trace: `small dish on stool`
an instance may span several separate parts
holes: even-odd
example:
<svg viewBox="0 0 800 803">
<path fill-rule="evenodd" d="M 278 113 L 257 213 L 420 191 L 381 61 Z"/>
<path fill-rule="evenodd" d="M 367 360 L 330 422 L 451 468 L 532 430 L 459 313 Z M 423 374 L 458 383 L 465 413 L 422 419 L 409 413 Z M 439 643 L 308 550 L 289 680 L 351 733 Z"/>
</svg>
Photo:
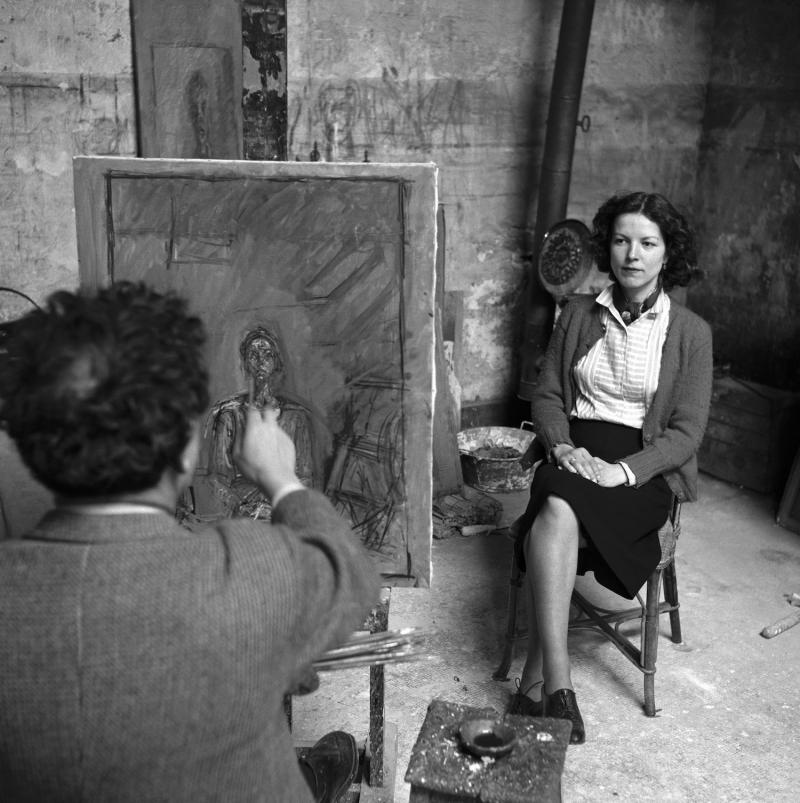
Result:
<svg viewBox="0 0 800 803">
<path fill-rule="evenodd" d="M 486 756 L 496 758 L 506 755 L 512 750 L 516 742 L 516 733 L 510 726 L 497 719 L 478 718 L 465 720 L 460 726 L 459 735 L 464 748 L 474 755 L 481 757 Z"/>
</svg>

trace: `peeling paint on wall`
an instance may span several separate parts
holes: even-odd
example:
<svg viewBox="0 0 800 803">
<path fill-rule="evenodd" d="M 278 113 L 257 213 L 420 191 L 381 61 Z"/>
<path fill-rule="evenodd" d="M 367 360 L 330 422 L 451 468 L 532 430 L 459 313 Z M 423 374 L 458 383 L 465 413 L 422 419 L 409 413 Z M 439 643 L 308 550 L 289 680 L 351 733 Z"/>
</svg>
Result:
<svg viewBox="0 0 800 803">
<path fill-rule="evenodd" d="M 20 76 L 5 74 L 0 77 L 0 142 L 3 148 L 3 158 L 0 163 L 0 240 L 4 245 L 4 258 L 0 267 L 0 283 L 19 289 L 40 300 L 55 288 L 77 285 L 77 260 L 71 159 L 76 154 L 132 154 L 135 148 L 134 140 L 131 83 L 116 79 L 83 77 Z"/>
<path fill-rule="evenodd" d="M 539 165 L 562 4 L 504 0 L 502 7 L 475 0 L 418 0 L 377 4 L 370 0 L 290 0 L 287 4 L 289 158 L 307 159 L 315 140 L 326 159 L 383 161 L 435 161 L 440 167 L 441 200 L 447 209 L 446 289 L 464 291 L 468 311 L 464 332 L 463 400 L 498 399 L 514 392 L 513 377 L 521 298 L 530 266 L 525 260 L 535 211 Z M 57 287 L 77 284 L 69 156 L 78 153 L 134 155 L 135 149 L 129 1 L 125 0 L 6 0 L 0 10 L 0 144 L 3 148 L 0 235 L 6 258 L 0 266 L 0 281 L 21 287 L 38 300 Z M 578 134 L 568 215 L 587 220 L 605 197 L 620 186 L 656 186 L 682 199 L 691 197 L 697 173 L 695 159 L 710 58 L 709 43 L 715 0 L 624 0 L 596 5 L 581 113 L 591 114 L 592 130 Z M 21 81 L 28 81 L 26 104 L 8 98 Z M 498 283 L 493 296 L 480 289 L 485 278 Z"/>
<path fill-rule="evenodd" d="M 290 155 L 304 159 L 316 140 L 326 158 L 362 160 L 365 150 L 374 161 L 415 161 L 422 155 L 440 165 L 441 200 L 447 211 L 446 289 L 464 292 L 465 312 L 461 382 L 464 401 L 506 398 L 517 391 L 514 378 L 530 252 L 539 172 L 561 5 L 506 0 L 499 15 L 496 5 L 458 0 L 423 0 L 377 7 L 368 0 L 343 0 L 334 7 L 317 0 L 299 0 L 288 5 Z M 654 0 L 625 0 L 599 5 L 595 13 L 586 78 L 586 112 L 592 116 L 592 130 L 578 135 L 568 216 L 590 221 L 600 202 L 620 187 L 661 189 L 683 204 L 691 198 L 697 173 L 696 162 L 710 58 L 708 47 L 714 4 L 709 0 L 678 0 L 670 5 Z"/>
</svg>

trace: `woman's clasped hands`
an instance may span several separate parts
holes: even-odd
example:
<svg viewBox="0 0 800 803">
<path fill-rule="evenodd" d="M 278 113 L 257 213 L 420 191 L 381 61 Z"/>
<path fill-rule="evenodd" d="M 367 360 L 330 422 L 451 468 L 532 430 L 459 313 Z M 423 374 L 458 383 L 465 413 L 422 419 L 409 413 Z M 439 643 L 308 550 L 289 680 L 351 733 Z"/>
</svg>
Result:
<svg viewBox="0 0 800 803">
<path fill-rule="evenodd" d="M 627 484 L 628 479 L 625 471 L 622 466 L 616 463 L 609 463 L 597 457 L 592 456 L 584 447 L 575 448 L 567 444 L 559 444 L 552 449 L 551 453 L 554 463 L 561 469 L 578 474 L 586 479 L 603 487 L 614 487 Z"/>
</svg>

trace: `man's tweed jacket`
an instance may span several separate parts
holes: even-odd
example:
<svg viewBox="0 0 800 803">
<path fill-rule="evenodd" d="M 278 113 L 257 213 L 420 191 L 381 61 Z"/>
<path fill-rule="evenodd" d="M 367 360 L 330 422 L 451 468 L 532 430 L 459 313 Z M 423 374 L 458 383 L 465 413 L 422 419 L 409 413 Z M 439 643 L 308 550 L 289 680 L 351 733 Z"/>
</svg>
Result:
<svg viewBox="0 0 800 803">
<path fill-rule="evenodd" d="M 320 493 L 297 490 L 278 502 L 271 525 L 245 519 L 221 521 L 200 534 L 184 530 L 166 514 L 88 515 L 52 510 L 25 539 L 0 543 L 0 801 L 170 802 L 305 801 L 312 799 L 299 771 L 281 700 L 302 668 L 332 644 L 356 630 L 377 598 L 378 579 L 356 538 Z"/>
</svg>

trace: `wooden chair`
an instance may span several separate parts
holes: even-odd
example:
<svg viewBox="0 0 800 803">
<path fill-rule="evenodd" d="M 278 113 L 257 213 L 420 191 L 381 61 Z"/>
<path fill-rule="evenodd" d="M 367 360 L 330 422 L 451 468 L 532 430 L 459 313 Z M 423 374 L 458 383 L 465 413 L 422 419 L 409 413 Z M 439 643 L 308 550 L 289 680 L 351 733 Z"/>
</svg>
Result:
<svg viewBox="0 0 800 803">
<path fill-rule="evenodd" d="M 672 642 L 682 642 L 680 621 L 677 582 L 674 559 L 677 540 L 680 534 L 680 502 L 674 499 L 669 517 L 658 533 L 661 546 L 661 560 L 647 581 L 645 600 L 637 593 L 638 607 L 621 610 L 611 610 L 599 607 L 588 600 L 576 589 L 572 596 L 572 607 L 578 614 L 570 619 L 569 630 L 595 629 L 612 642 L 644 675 L 644 708 L 647 716 L 656 716 L 654 683 L 659 633 L 660 614 L 669 613 Z M 517 622 L 520 590 L 525 576 L 512 553 L 507 610 L 507 619 L 503 653 L 500 664 L 493 675 L 495 680 L 507 680 L 515 643 L 527 637 L 527 629 Z M 621 624 L 636 619 L 640 620 L 639 639 L 635 640 L 620 631 Z M 662 579 L 665 599 L 660 602 Z"/>
</svg>

